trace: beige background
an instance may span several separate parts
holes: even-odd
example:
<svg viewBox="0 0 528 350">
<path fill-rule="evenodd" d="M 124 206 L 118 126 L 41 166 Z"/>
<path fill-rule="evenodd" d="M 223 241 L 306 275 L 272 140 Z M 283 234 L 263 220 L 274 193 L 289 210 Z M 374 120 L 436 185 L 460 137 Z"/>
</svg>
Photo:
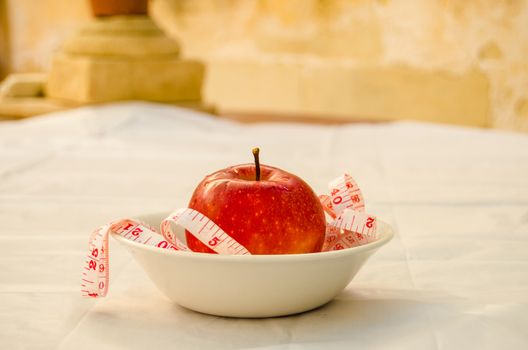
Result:
<svg viewBox="0 0 528 350">
<path fill-rule="evenodd" d="M 328 99 L 303 110 L 306 101 L 300 100 L 301 113 L 333 111 L 338 115 L 344 110 L 354 117 L 370 116 L 361 104 L 364 99 L 371 105 L 376 99 L 376 90 L 364 91 L 372 76 L 374 87 L 388 80 L 401 96 L 412 96 L 415 87 L 426 86 L 431 105 L 415 106 L 415 102 L 391 96 L 390 110 L 373 110 L 383 118 L 383 114 L 393 111 L 398 118 L 405 118 L 412 111 L 430 115 L 426 120 L 436 118 L 457 109 L 456 105 L 443 110 L 449 103 L 449 98 L 436 98 L 444 92 L 459 90 L 465 94 L 456 116 L 471 112 L 469 124 L 523 130 L 528 130 L 528 40 L 528 2 L 519 0 L 499 2 L 488 0 L 454 1 L 428 0 L 423 1 L 399 0 L 370 1 L 362 0 L 156 0 L 151 2 L 152 15 L 159 24 L 181 43 L 184 56 L 201 58 L 210 62 L 212 77 L 238 71 L 221 60 L 222 67 L 218 66 L 218 57 L 252 57 L 272 58 L 270 62 L 276 62 L 277 57 L 285 57 L 302 66 L 312 65 L 314 60 L 332 68 L 334 63 L 340 68 L 333 73 L 322 72 L 325 83 L 332 84 L 341 74 L 342 64 L 353 65 L 352 78 L 367 76 L 356 103 L 340 107 L 328 103 Z M 0 6 L 0 17 L 3 21 L 0 31 L 2 60 L 2 72 L 44 71 L 48 69 L 51 55 L 75 29 L 90 18 L 88 3 L 83 0 L 4 0 Z M 224 78 L 219 82 L 212 79 L 206 89 L 211 99 L 227 107 L 258 107 L 259 101 L 248 98 L 248 106 L 239 106 L 217 92 L 224 87 Z M 277 111 L 297 111 L 297 105 L 288 100 Z M 300 97 L 321 96 L 325 91 L 313 91 Z M 282 76 L 295 76 L 288 67 Z M 270 85 L 282 83 L 278 80 L 270 80 Z M 1 30 L 6 27 L 8 31 L 4 37 Z M 413 78 L 416 84 L 408 85 Z"/>
</svg>

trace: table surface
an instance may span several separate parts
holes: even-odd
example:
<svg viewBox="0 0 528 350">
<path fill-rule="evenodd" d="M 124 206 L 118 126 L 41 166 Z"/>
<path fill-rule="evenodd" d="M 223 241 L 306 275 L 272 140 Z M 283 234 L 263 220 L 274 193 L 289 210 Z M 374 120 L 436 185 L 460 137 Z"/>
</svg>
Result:
<svg viewBox="0 0 528 350">
<path fill-rule="evenodd" d="M 346 349 L 354 347 L 365 349 L 528 349 L 528 139 L 528 135 L 412 122 L 330 126 L 291 124 L 238 124 L 191 111 L 161 105 L 133 102 L 73 110 L 16 122 L 0 123 L 0 294 L 0 342 L 5 349 L 159 349 L 166 348 L 199 349 Z M 251 162 L 251 147 L 261 146 L 261 162 L 284 168 L 304 178 L 319 193 L 326 192 L 327 182 L 345 171 L 351 173 L 362 187 L 367 203 L 367 210 L 395 226 L 396 237 L 373 256 L 344 291 L 329 304 L 314 311 L 289 317 L 255 320 L 223 318 L 199 314 L 173 304 L 158 291 L 124 248 L 111 241 L 112 275 L 109 296 L 98 300 L 80 298 L 80 273 L 90 231 L 112 219 L 166 211 L 185 206 L 195 186 L 207 174 L 232 164 Z"/>
</svg>

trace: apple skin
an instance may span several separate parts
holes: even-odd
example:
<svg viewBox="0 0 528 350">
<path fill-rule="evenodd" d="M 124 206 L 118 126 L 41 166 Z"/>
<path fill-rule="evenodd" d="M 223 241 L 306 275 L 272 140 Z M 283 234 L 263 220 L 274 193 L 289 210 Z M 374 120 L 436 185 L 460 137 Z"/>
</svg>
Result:
<svg viewBox="0 0 528 350">
<path fill-rule="evenodd" d="M 320 252 L 325 238 L 326 222 L 325 215 L 319 199 L 310 186 L 298 177 L 283 170 L 265 165 L 260 165 L 261 175 L 260 181 L 255 181 L 255 164 L 244 164 L 225 168 L 205 177 L 195 190 L 188 206 L 202 213 L 212 220 L 227 233 L 246 248 L 252 254 L 292 254 Z M 198 252 L 215 253 L 188 232 L 186 232 L 187 244 L 191 250 Z"/>
</svg>

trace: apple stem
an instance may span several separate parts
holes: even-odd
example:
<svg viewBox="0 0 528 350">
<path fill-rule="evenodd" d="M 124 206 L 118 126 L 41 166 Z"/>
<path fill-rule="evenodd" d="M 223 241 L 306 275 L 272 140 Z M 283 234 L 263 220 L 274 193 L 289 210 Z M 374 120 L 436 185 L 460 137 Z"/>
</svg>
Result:
<svg viewBox="0 0 528 350">
<path fill-rule="evenodd" d="M 252 152 L 254 156 L 255 165 L 256 169 L 256 181 L 260 181 L 260 170 L 259 155 L 259 151 L 260 151 L 258 147 L 254 148 L 253 148 Z"/>
</svg>

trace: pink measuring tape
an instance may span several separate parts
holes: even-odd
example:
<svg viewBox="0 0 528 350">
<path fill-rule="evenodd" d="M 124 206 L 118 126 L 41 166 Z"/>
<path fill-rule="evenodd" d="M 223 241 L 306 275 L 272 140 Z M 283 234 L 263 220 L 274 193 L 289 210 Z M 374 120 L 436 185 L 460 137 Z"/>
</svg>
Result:
<svg viewBox="0 0 528 350">
<path fill-rule="evenodd" d="M 81 288 L 82 295 L 88 297 L 103 297 L 108 293 L 109 271 L 109 260 L 108 237 L 111 232 L 138 243 L 160 248 L 191 252 L 187 245 L 177 238 L 176 229 L 181 233 L 186 230 L 218 254 L 241 255 L 250 255 L 249 251 L 230 236 L 211 220 L 199 212 L 189 208 L 182 208 L 173 212 L 161 222 L 160 233 L 154 228 L 137 220 L 127 219 L 118 220 L 98 228 L 90 235 L 88 252 L 82 273 Z M 332 219 L 327 224 L 325 240 L 322 251 L 338 250 L 368 243 L 377 239 L 376 232 L 376 217 L 365 213 L 365 206 L 363 197 L 357 184 L 350 175 L 345 174 L 329 183 L 330 195 L 323 195 L 319 197 L 325 211 Z"/>
</svg>

